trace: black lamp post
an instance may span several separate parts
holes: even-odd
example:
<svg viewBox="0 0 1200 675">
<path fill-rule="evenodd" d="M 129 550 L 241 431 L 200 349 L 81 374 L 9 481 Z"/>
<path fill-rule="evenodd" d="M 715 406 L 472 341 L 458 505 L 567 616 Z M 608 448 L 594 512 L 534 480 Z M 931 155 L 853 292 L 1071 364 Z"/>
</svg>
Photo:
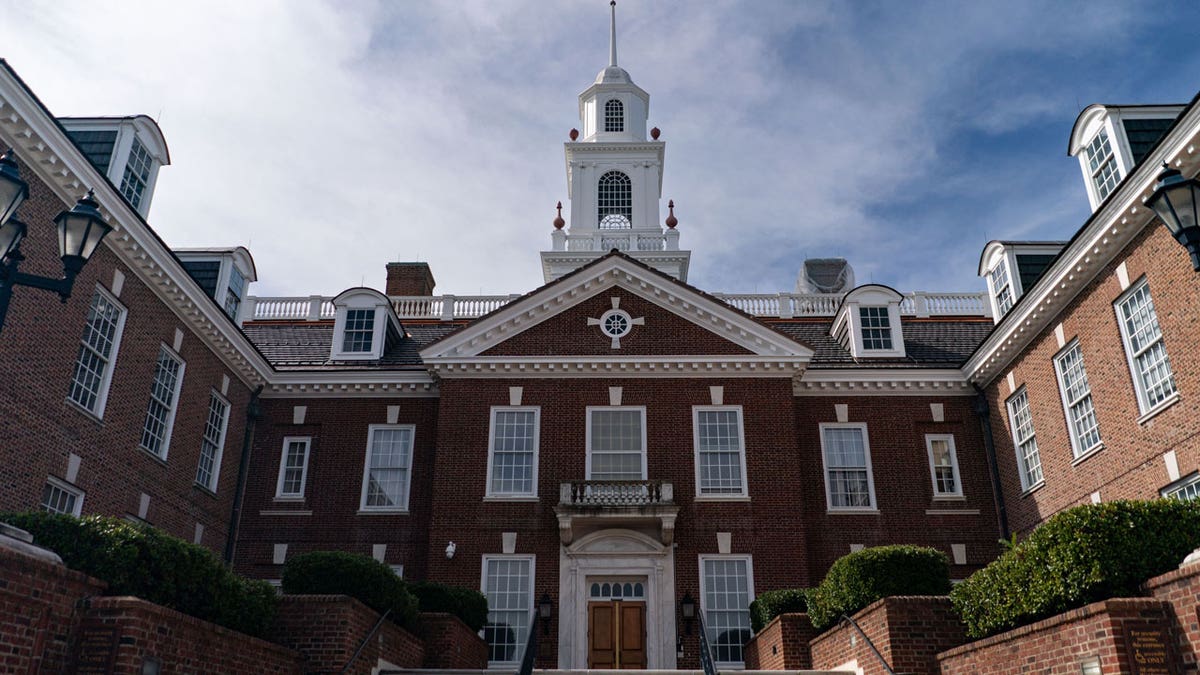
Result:
<svg viewBox="0 0 1200 675">
<path fill-rule="evenodd" d="M 56 292 L 63 302 L 69 297 L 76 277 L 93 254 L 101 241 L 113 228 L 103 220 L 91 190 L 68 211 L 63 211 L 54 219 L 58 229 L 59 250 L 64 269 L 64 277 L 57 279 L 18 272 L 19 265 L 25 259 L 19 249 L 28 227 L 13 216 L 28 194 L 28 186 L 20 177 L 12 149 L 0 158 L 0 332 L 2 330 L 14 287 L 24 286 Z"/>
<path fill-rule="evenodd" d="M 696 603 L 688 591 L 686 592 L 680 602 L 680 609 L 682 617 L 685 622 L 685 628 L 686 634 L 690 635 L 692 628 L 692 622 L 695 617 L 696 607 Z"/>
<path fill-rule="evenodd" d="M 549 621 L 553 615 L 553 603 L 548 593 L 543 593 L 538 604 L 538 617 L 543 626 L 543 635 L 549 635 Z"/>
<path fill-rule="evenodd" d="M 1184 179 L 1180 171 L 1172 168 L 1164 162 L 1162 171 L 1158 177 L 1159 184 L 1145 203 L 1154 210 L 1174 237 L 1189 253 L 1195 270 L 1200 272 L 1200 181 L 1194 179 Z"/>
</svg>

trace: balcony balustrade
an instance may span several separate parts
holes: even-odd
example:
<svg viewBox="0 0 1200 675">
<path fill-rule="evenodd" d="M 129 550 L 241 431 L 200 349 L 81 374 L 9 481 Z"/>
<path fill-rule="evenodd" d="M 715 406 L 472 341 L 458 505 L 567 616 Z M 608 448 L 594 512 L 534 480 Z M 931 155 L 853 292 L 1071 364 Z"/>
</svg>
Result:
<svg viewBox="0 0 1200 675">
<path fill-rule="evenodd" d="M 559 503 L 555 508 L 560 528 L 560 537 L 564 544 L 570 544 L 581 528 L 588 529 L 617 526 L 640 526 L 653 525 L 659 528 L 662 542 L 665 546 L 672 542 L 675 521 L 679 508 L 673 501 L 673 483 L 655 480 L 623 481 L 581 480 L 561 483 Z"/>
</svg>

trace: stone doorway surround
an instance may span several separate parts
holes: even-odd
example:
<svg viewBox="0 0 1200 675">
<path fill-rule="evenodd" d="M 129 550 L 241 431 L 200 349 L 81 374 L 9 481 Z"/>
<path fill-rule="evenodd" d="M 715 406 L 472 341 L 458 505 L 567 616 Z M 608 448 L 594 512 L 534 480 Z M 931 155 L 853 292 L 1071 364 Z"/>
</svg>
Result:
<svg viewBox="0 0 1200 675">
<path fill-rule="evenodd" d="M 676 627 L 675 612 L 674 551 L 672 546 L 663 544 L 648 535 L 628 529 L 607 529 L 590 533 L 568 545 L 560 545 L 559 632 L 559 669 L 587 669 L 588 645 L 587 635 L 588 623 L 587 611 L 590 577 L 644 577 L 646 581 L 646 660 L 648 669 L 676 669 Z"/>
</svg>

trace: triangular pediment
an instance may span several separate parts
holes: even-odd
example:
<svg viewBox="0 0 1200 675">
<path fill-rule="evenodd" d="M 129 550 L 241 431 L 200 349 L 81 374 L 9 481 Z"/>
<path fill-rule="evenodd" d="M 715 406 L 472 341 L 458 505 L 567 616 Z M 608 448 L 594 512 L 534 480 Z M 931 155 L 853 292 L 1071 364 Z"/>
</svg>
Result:
<svg viewBox="0 0 1200 675">
<path fill-rule="evenodd" d="M 479 371 L 492 369 L 499 362 L 543 363 L 552 372 L 557 362 L 642 364 L 661 373 L 665 363 L 683 364 L 719 361 L 745 373 L 803 369 L 813 354 L 811 349 L 711 296 L 678 281 L 620 253 L 612 253 L 501 308 L 422 350 L 421 357 L 432 368 L 454 364 Z"/>
</svg>

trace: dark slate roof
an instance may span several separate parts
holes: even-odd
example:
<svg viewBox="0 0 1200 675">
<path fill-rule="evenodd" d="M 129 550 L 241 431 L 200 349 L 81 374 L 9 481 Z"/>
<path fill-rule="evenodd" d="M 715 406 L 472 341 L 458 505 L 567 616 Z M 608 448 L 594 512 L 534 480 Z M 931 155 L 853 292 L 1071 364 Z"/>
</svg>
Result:
<svg viewBox="0 0 1200 675">
<path fill-rule="evenodd" d="M 117 135 L 117 131 L 109 130 L 72 130 L 66 132 L 68 136 L 75 144 L 97 171 L 103 175 L 107 174 L 111 161 Z"/>
<path fill-rule="evenodd" d="M 855 359 L 829 335 L 832 323 L 830 319 L 767 320 L 762 322 L 813 348 L 815 353 L 809 368 L 950 368 L 960 366 L 993 328 L 992 321 L 985 319 L 942 319 L 926 320 L 906 318 L 902 322 L 907 357 L 903 359 Z M 271 363 L 279 370 L 323 370 L 330 369 L 363 370 L 398 368 L 418 368 L 423 365 L 418 352 L 429 344 L 461 328 L 464 323 L 405 323 L 406 337 L 390 347 L 380 361 L 336 362 L 329 359 L 333 328 L 330 322 L 276 323 L 249 323 L 244 326 L 245 333 Z"/>
<path fill-rule="evenodd" d="M 1042 275 L 1052 262 L 1059 254 L 1023 254 L 1019 252 L 1016 254 L 1018 273 L 1022 289 L 1030 289 Z"/>
<path fill-rule="evenodd" d="M 390 346 L 380 360 L 341 362 L 329 360 L 334 327 L 330 322 L 291 322 L 287 323 L 247 323 L 242 329 L 265 357 L 279 370 L 366 370 L 422 367 L 419 351 L 426 345 L 460 328 L 462 323 L 429 324 L 413 323 L 404 325 L 407 335 Z"/>
<path fill-rule="evenodd" d="M 1176 122 L 1175 116 L 1170 118 L 1148 119 L 1124 119 L 1123 124 L 1135 165 L 1140 164 L 1149 152 Z"/>
<path fill-rule="evenodd" d="M 816 321 L 810 320 L 770 321 L 774 327 L 813 348 L 815 352 L 809 368 L 864 368 L 877 367 L 900 368 L 951 368 L 961 366 L 994 327 L 992 321 L 985 319 L 942 319 L 926 320 L 907 318 L 901 319 L 906 357 L 902 359 L 892 358 L 880 359 L 868 358 L 856 359 L 830 335 L 832 318 Z"/>
</svg>

